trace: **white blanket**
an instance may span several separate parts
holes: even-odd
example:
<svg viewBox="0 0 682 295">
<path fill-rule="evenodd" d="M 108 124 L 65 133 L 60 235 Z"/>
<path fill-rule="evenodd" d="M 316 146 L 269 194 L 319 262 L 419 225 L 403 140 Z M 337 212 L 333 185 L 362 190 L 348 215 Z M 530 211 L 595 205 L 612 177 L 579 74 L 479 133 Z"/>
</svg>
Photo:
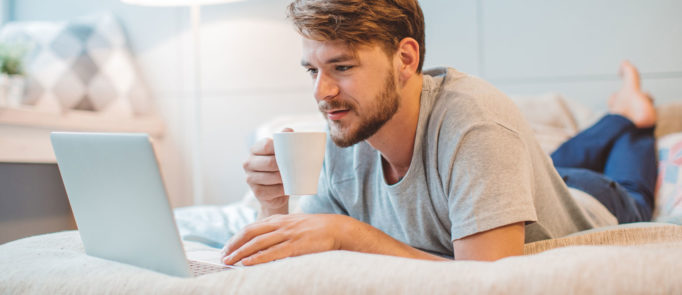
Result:
<svg viewBox="0 0 682 295">
<path fill-rule="evenodd" d="M 682 274 L 680 266 L 682 259 L 682 226 L 666 226 L 643 232 L 656 234 L 647 237 L 653 244 L 634 246 L 576 246 L 556 249 L 533 255 L 509 258 L 494 262 L 432 262 L 341 251 L 329 252 L 298 257 L 258 266 L 212 274 L 190 279 L 175 278 L 158 273 L 85 255 L 77 232 L 66 232 L 37 236 L 0 245 L 0 294 L 79 294 L 83 293 L 150 294 L 198 293 L 255 294 L 454 294 L 682 294 Z M 621 231 L 617 238 L 623 241 L 642 238 L 641 232 Z M 206 247 L 193 243 L 186 243 L 188 249 Z"/>
</svg>

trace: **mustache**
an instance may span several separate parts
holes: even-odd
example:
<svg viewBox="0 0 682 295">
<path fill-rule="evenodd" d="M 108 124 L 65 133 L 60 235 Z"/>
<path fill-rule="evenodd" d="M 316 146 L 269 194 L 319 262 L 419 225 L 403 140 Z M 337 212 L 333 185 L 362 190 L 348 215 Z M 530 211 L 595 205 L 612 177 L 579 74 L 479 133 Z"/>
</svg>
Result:
<svg viewBox="0 0 682 295">
<path fill-rule="evenodd" d="M 323 100 L 318 103 L 318 107 L 319 111 L 324 113 L 335 109 L 345 109 L 352 110 L 355 108 L 354 105 L 346 101 L 335 99 L 333 100 Z"/>
</svg>

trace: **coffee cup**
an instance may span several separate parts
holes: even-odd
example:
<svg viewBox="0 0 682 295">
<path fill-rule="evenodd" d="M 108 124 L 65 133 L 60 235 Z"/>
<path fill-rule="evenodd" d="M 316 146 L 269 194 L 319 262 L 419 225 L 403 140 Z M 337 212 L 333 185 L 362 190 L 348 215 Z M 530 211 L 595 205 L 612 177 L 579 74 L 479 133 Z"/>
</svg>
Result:
<svg viewBox="0 0 682 295">
<path fill-rule="evenodd" d="M 283 183 L 284 189 L 284 193 L 291 196 L 306 195 L 312 195 L 317 193 L 317 189 L 319 177 L 324 159 L 326 140 L 326 132 L 279 132 L 272 135 L 273 139 L 276 161 L 279 168 Z"/>
</svg>

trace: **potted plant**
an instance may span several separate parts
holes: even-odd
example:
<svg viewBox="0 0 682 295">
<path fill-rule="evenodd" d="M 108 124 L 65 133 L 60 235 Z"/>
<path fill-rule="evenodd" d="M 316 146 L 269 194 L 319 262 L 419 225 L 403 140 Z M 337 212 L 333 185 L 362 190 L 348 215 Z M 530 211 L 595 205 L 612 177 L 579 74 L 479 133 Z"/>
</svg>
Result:
<svg viewBox="0 0 682 295">
<path fill-rule="evenodd" d="M 26 52 L 26 47 L 19 44 L 0 43 L 0 105 L 4 105 L 10 107 L 16 107 L 20 106 L 25 90 L 25 79 L 23 67 L 23 58 Z"/>
</svg>

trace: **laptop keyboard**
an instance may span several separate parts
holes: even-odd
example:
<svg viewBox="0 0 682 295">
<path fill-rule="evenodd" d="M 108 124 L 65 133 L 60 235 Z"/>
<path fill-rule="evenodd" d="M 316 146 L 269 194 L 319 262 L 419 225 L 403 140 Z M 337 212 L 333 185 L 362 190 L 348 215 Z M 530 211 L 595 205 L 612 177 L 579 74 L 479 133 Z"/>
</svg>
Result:
<svg viewBox="0 0 682 295">
<path fill-rule="evenodd" d="M 189 264 L 190 270 L 194 276 L 199 276 L 212 273 L 219 272 L 235 268 L 233 267 L 216 265 L 192 260 L 188 260 Z"/>
</svg>

